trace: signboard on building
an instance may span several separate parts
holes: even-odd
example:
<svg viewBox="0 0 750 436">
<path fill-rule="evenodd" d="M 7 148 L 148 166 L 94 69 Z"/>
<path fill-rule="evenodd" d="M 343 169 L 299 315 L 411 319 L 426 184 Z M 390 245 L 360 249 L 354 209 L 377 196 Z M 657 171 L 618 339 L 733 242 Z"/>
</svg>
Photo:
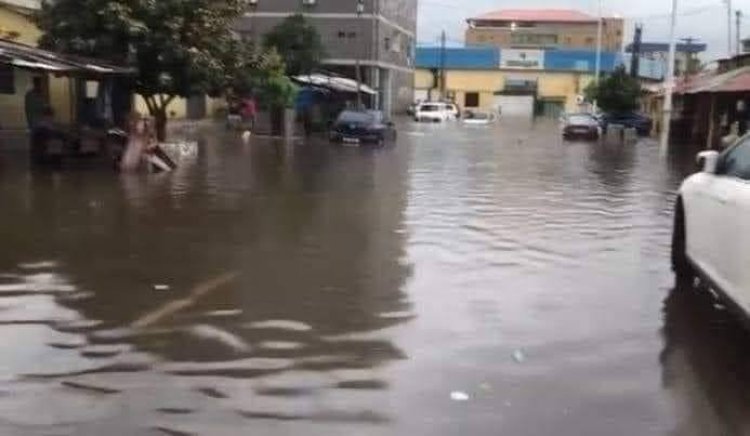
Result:
<svg viewBox="0 0 750 436">
<path fill-rule="evenodd" d="M 539 70 L 544 68 L 544 50 L 509 49 L 502 49 L 500 56 L 500 68 L 513 69 L 528 69 Z"/>
</svg>

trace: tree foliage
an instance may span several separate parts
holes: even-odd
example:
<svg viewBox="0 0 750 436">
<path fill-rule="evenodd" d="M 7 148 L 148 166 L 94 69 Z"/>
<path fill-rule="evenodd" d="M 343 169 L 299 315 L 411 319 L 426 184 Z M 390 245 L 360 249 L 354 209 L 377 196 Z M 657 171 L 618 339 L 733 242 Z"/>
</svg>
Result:
<svg viewBox="0 0 750 436">
<path fill-rule="evenodd" d="M 286 63 L 286 73 L 291 76 L 310 73 L 317 67 L 325 56 L 325 52 L 320 35 L 314 26 L 309 23 L 302 14 L 296 14 L 286 18 L 265 36 L 263 44 L 267 49 L 273 48 L 279 53 Z"/>
<path fill-rule="evenodd" d="M 282 108 L 292 106 L 298 89 L 285 74 L 285 63 L 274 49 L 263 51 L 256 50 L 253 45 L 234 40 L 232 54 L 225 59 L 226 69 L 225 73 L 226 81 L 223 85 L 224 89 L 233 94 L 239 96 L 254 94 L 266 108 Z"/>
<path fill-rule="evenodd" d="M 138 70 L 133 89 L 143 96 L 151 114 L 156 117 L 163 138 L 163 125 L 166 121 L 166 108 L 174 98 L 219 91 L 227 82 L 227 63 L 239 53 L 236 49 L 239 44 L 231 30 L 235 20 L 245 9 L 245 0 L 45 0 L 36 21 L 43 32 L 40 46 L 61 52 L 104 59 L 117 64 L 133 66 Z"/>
<path fill-rule="evenodd" d="M 628 74 L 624 66 L 619 67 L 611 74 L 599 81 L 599 83 L 592 82 L 585 90 L 586 96 L 589 101 L 596 101 L 598 106 L 605 112 L 626 112 L 638 109 L 641 90 L 640 82 Z"/>
</svg>

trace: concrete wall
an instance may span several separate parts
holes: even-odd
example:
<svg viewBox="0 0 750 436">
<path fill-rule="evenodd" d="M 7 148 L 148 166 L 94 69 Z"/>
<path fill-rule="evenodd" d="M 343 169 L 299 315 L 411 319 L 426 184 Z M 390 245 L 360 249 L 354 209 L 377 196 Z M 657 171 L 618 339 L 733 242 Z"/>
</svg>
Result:
<svg viewBox="0 0 750 436">
<path fill-rule="evenodd" d="M 479 108 L 487 110 L 492 109 L 494 105 L 494 93 L 503 90 L 507 79 L 535 81 L 538 86 L 537 97 L 540 99 L 564 101 L 565 111 L 577 111 L 577 96 L 583 93 L 586 87 L 593 79 L 592 74 L 570 71 L 572 72 L 500 70 L 449 70 L 446 74 L 446 87 L 447 93 L 453 95 L 456 103 L 463 108 L 466 93 L 479 93 Z M 414 85 L 415 90 L 429 90 L 433 82 L 430 70 L 418 69 L 415 74 Z M 433 97 L 438 95 L 437 90 L 433 90 Z"/>
</svg>

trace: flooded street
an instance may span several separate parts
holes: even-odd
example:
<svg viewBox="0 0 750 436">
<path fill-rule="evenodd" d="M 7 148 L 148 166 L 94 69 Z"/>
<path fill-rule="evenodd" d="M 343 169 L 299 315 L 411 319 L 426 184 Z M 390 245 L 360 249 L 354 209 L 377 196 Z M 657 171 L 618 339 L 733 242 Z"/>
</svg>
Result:
<svg viewBox="0 0 750 436">
<path fill-rule="evenodd" d="M 373 149 L 330 146 L 326 143 L 284 145 L 257 138 L 247 143 L 206 130 L 199 157 L 170 175 L 118 176 L 108 170 L 79 168 L 60 172 L 30 172 L 21 156 L 0 157 L 0 435 L 499 435 L 750 435 L 750 337 L 735 318 L 701 293 L 675 287 L 669 259 L 673 203 L 680 181 L 694 169 L 692 151 L 662 157 L 652 140 L 624 146 L 562 142 L 553 123 L 524 126 L 503 123 L 489 128 L 400 123 L 397 147 Z"/>
</svg>

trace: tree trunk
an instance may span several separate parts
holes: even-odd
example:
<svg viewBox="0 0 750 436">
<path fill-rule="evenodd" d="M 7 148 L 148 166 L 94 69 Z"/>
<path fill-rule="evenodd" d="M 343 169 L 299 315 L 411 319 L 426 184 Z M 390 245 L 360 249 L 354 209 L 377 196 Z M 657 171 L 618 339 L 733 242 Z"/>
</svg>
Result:
<svg viewBox="0 0 750 436">
<path fill-rule="evenodd" d="M 166 106 L 161 108 L 157 108 L 152 114 L 154 118 L 156 131 L 157 140 L 160 142 L 165 142 L 167 135 L 166 131 L 168 118 L 166 112 Z"/>
<path fill-rule="evenodd" d="M 165 142 L 167 135 L 166 129 L 168 120 L 167 113 L 167 108 L 174 97 L 169 97 L 165 99 L 159 96 L 159 101 L 154 95 L 145 98 L 146 104 L 149 110 L 150 115 L 154 118 L 157 140 L 160 142 Z"/>
<path fill-rule="evenodd" d="M 284 126 L 284 108 L 275 106 L 270 108 L 269 115 L 270 115 L 271 131 L 271 136 L 280 136 L 283 134 Z"/>
</svg>

